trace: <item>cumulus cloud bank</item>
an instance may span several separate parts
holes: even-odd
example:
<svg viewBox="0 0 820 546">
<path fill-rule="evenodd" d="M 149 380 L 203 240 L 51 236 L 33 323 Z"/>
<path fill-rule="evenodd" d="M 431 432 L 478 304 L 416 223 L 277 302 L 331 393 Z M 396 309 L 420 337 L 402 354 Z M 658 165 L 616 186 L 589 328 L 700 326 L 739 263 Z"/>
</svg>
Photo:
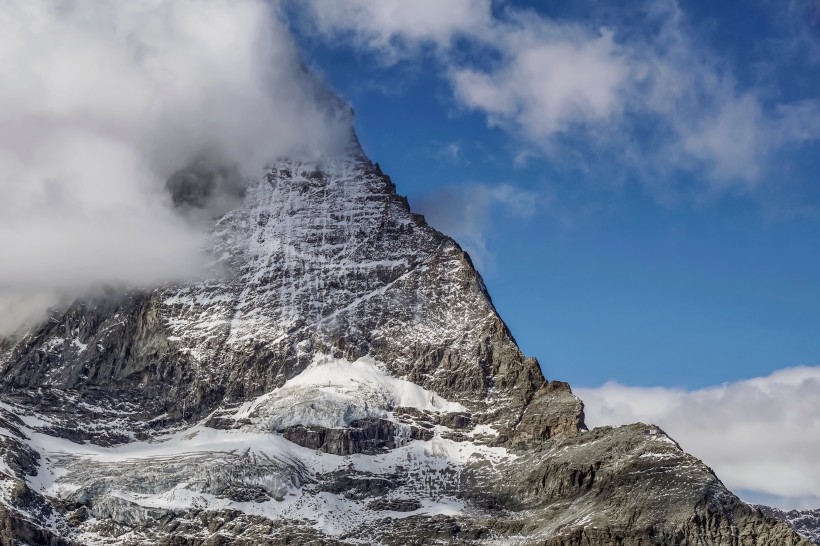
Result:
<svg viewBox="0 0 820 546">
<path fill-rule="evenodd" d="M 706 196 L 728 192 L 750 192 L 757 189 L 781 152 L 820 138 L 820 103 L 811 100 L 780 103 L 765 85 L 742 85 L 728 65 L 700 41 L 675 0 L 646 3 L 634 14 L 619 6 L 619 16 L 596 17 L 595 9 L 585 10 L 585 20 L 546 17 L 532 11 L 486 0 L 421 1 L 417 2 L 352 0 L 308 1 L 313 31 L 332 40 L 345 39 L 390 64 L 426 52 L 437 60 L 459 106 L 485 114 L 488 123 L 509 131 L 526 147 L 555 159 L 578 146 L 579 139 L 599 153 L 610 154 L 640 174 L 665 199 L 672 190 L 657 183 L 671 172 L 696 173 L 704 182 L 696 191 Z"/>
<path fill-rule="evenodd" d="M 282 156 L 313 156 L 331 151 L 347 137 L 346 113 L 319 98 L 321 89 L 302 66 L 287 29 L 279 19 L 275 3 L 264 0 L 150 0 L 142 3 L 110 0 L 10 0 L 0 12 L 0 59 L 5 75 L 0 90 L 0 307 L 0 332 L 8 331 L 62 298 L 75 296 L 105 285 L 144 286 L 203 274 L 203 229 L 187 214 L 179 214 L 165 186 L 171 175 L 192 165 L 226 166 L 238 178 L 260 176 L 265 163 Z"/>
<path fill-rule="evenodd" d="M 632 387 L 611 382 L 594 389 L 573 389 L 584 400 L 588 426 L 618 425 L 640 421 L 656 423 L 688 450 L 714 469 L 727 486 L 749 501 L 770 503 L 785 508 L 815 508 L 820 506 L 820 431 L 820 367 L 794 367 L 777 371 L 768 376 L 692 391 L 677 389 Z"/>
</svg>

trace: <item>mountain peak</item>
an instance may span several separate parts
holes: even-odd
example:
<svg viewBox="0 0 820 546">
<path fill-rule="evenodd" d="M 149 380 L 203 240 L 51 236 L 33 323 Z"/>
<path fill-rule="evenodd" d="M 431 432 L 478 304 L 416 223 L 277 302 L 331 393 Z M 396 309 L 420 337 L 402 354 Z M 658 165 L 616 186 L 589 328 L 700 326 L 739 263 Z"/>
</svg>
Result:
<svg viewBox="0 0 820 546">
<path fill-rule="evenodd" d="M 217 219 L 211 233 L 215 278 L 75 303 L 18 339 L 0 345 L 1 514 L 14 523 L 2 540 L 137 543 L 228 540 L 255 544 L 316 541 L 396 544 L 518 540 L 548 544 L 666 544 L 680 536 L 693 543 L 723 543 L 739 533 L 753 544 L 800 544 L 788 526 L 770 521 L 726 491 L 711 471 L 662 433 L 650 434 L 643 425 L 585 432 L 582 403 L 564 382 L 546 382 L 536 360 L 524 356 L 493 306 L 482 279 L 461 247 L 412 213 L 390 179 L 361 153 L 319 162 L 281 160 L 245 189 L 241 205 Z"/>
<path fill-rule="evenodd" d="M 246 187 L 242 204 L 216 221 L 211 237 L 218 278 L 78 304 L 40 326 L 15 347 L 1 371 L 4 383 L 20 388 L 52 387 L 94 397 L 117 392 L 143 407 L 143 413 L 181 418 L 183 404 L 188 417 L 201 417 L 221 406 L 274 390 L 306 369 L 318 353 L 352 361 L 369 355 L 384 363 L 391 374 L 469 406 L 481 422 L 493 423 L 512 436 L 525 408 L 538 392 L 547 392 L 537 363 L 524 357 L 493 307 L 480 276 L 458 244 L 429 227 L 396 192 L 393 182 L 359 152 L 345 157 L 319 162 L 278 161 L 267 174 Z M 560 427 L 581 428 L 581 404 L 564 389 L 569 413 Z M 545 428 L 533 434 L 549 437 Z"/>
</svg>

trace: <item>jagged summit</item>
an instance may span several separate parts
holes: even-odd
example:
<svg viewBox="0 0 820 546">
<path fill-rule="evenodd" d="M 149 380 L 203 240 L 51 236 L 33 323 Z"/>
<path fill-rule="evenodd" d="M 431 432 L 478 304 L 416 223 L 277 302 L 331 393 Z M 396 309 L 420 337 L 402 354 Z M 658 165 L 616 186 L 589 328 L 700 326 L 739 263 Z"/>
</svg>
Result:
<svg viewBox="0 0 820 546">
<path fill-rule="evenodd" d="M 279 387 L 305 369 L 317 354 L 353 360 L 368 355 L 384 363 L 388 372 L 465 404 L 481 422 L 495 423 L 512 435 L 544 380 L 536 362 L 523 356 L 493 307 L 480 277 L 458 244 L 429 227 L 396 193 L 394 184 L 359 152 L 347 158 L 316 164 L 282 161 L 246 189 L 243 205 L 217 220 L 212 235 L 215 260 L 223 272 L 222 278 L 93 302 L 80 302 L 35 330 L 8 350 L 0 374 L 5 388 L 50 388 L 73 390 L 92 399 L 110 395 L 140 406 L 140 418 L 163 416 L 168 420 L 199 418 L 225 404 L 237 403 Z M 582 425 L 581 404 L 564 389 L 570 415 L 552 426 L 576 428 Z M 549 430 L 533 431 L 546 439 Z"/>
<path fill-rule="evenodd" d="M 214 267 L 222 273 L 214 279 L 79 302 L 20 337 L 0 342 L 0 521 L 0 541 L 42 544 L 378 543 L 667 544 L 800 544 L 800 539 L 784 524 L 769 520 L 730 494 L 708 468 L 684 452 L 666 435 L 642 425 L 584 432 L 583 407 L 564 382 L 546 382 L 536 361 L 525 357 L 495 310 L 479 274 L 459 246 L 413 214 L 390 180 L 356 148 L 346 156 L 316 163 L 282 160 L 245 189 L 241 205 L 216 220 L 211 233 Z"/>
</svg>

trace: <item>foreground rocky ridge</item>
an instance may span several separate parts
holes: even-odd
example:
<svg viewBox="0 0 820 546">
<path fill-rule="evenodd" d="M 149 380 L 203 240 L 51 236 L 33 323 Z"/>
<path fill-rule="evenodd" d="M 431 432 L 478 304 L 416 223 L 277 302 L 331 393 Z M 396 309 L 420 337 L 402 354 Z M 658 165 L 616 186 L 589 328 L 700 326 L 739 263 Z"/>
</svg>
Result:
<svg viewBox="0 0 820 546">
<path fill-rule="evenodd" d="M 736 499 L 704 464 L 685 453 L 662 432 L 642 424 L 585 431 L 582 405 L 565 383 L 545 381 L 536 360 L 525 358 L 493 306 L 478 272 L 455 242 L 430 228 L 396 193 L 393 183 L 356 148 L 346 157 L 321 164 L 278 161 L 266 176 L 248 186 L 243 205 L 218 220 L 212 234 L 216 279 L 79 302 L 29 332 L 0 343 L 0 540 L 4 544 L 282 544 L 286 543 L 383 544 L 473 543 L 574 545 L 717 544 L 807 544 L 791 528 Z"/>
</svg>

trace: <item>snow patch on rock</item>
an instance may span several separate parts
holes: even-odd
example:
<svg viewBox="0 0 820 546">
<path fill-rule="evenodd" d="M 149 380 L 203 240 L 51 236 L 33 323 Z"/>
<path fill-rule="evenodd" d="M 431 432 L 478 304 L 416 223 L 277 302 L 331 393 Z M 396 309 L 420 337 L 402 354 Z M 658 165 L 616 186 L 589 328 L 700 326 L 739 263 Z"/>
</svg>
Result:
<svg viewBox="0 0 820 546">
<path fill-rule="evenodd" d="M 358 419 L 371 418 L 386 418 L 395 407 L 410 407 L 425 411 L 440 412 L 462 412 L 467 411 L 463 405 L 449 401 L 411 382 L 390 376 L 380 362 L 370 357 L 364 357 L 352 362 L 318 354 L 302 373 L 289 380 L 281 387 L 241 406 L 234 414 L 235 419 L 250 418 L 258 428 L 265 430 L 281 430 L 293 425 L 320 426 L 328 428 L 343 427 Z"/>
</svg>

